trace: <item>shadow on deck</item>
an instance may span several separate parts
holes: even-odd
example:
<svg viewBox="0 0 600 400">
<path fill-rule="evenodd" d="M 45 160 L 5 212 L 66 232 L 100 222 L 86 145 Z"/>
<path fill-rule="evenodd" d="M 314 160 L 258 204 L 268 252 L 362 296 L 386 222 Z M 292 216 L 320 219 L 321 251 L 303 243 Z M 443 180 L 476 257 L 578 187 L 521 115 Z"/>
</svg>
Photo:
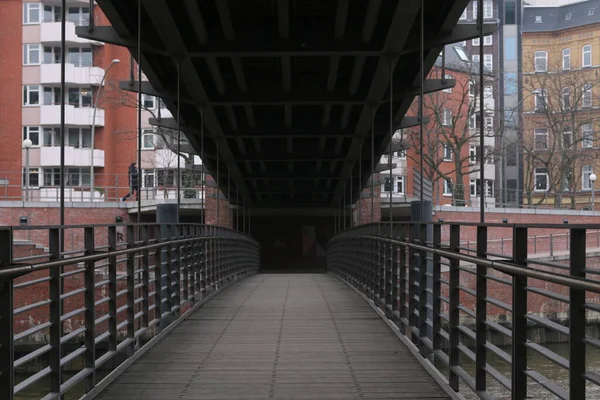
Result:
<svg viewBox="0 0 600 400">
<path fill-rule="evenodd" d="M 312 399 L 447 399 L 451 397 L 433 378 L 373 309 L 355 292 L 334 276 L 323 274 L 261 274 L 246 279 L 225 290 L 191 315 L 137 361 L 99 395 L 99 399 L 141 399 Z"/>
</svg>

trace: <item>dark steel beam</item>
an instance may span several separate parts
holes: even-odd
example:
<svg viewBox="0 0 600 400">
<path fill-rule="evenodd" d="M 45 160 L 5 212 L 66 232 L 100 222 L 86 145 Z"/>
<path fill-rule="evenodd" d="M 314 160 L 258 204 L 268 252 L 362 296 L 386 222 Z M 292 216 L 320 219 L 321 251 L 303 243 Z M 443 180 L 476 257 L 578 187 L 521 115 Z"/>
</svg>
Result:
<svg viewBox="0 0 600 400">
<path fill-rule="evenodd" d="M 479 37 L 480 33 L 477 24 L 458 24 L 454 26 L 451 32 L 447 33 L 441 34 L 434 38 L 426 40 L 425 45 L 426 50 L 436 47 L 443 46 Z M 484 35 L 490 35 L 496 32 L 498 27 L 498 23 L 486 23 L 484 26 Z M 401 52 L 401 56 L 417 53 L 421 50 L 418 46 L 410 46 Z"/>
</svg>

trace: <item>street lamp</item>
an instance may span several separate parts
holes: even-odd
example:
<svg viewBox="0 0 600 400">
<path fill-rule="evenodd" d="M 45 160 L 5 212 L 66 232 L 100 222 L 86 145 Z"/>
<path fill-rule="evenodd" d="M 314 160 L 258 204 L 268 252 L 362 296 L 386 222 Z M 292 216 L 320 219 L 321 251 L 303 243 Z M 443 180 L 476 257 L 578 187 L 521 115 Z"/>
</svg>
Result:
<svg viewBox="0 0 600 400">
<path fill-rule="evenodd" d="M 595 197 L 595 195 L 594 184 L 597 178 L 596 174 L 592 173 L 589 177 L 590 182 L 591 186 L 591 210 L 594 211 Z"/>
<path fill-rule="evenodd" d="M 29 201 L 29 187 L 30 183 L 29 172 L 29 150 L 32 146 L 32 141 L 28 138 L 24 140 L 22 144 L 25 149 L 26 154 L 25 167 L 25 201 Z"/>
<path fill-rule="evenodd" d="M 120 63 L 120 59 L 113 59 L 109 66 L 107 67 L 100 83 L 100 85 L 93 102 L 93 111 L 91 129 L 91 144 L 90 155 L 91 160 L 90 173 L 91 173 L 90 180 L 90 192 L 91 200 L 93 203 L 95 197 L 94 176 L 95 176 L 94 169 L 94 158 L 95 136 L 95 122 L 97 107 L 97 103 L 100 95 L 107 75 L 111 67 L 116 64 Z"/>
</svg>

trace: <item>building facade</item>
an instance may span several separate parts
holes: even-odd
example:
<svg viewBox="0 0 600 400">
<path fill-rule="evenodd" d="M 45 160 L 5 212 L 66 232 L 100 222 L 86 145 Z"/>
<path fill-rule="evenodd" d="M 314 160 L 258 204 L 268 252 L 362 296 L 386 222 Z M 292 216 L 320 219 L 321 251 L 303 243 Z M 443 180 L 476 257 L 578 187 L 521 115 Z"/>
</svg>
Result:
<svg viewBox="0 0 600 400">
<path fill-rule="evenodd" d="M 600 1 L 593 0 L 552 7 L 524 7 L 523 20 L 523 83 L 521 96 L 523 100 L 523 131 L 522 154 L 524 167 L 525 204 L 566 208 L 586 208 L 591 206 L 595 173 L 600 172 L 598 132 L 600 128 L 600 105 L 598 99 L 600 92 Z"/>
</svg>

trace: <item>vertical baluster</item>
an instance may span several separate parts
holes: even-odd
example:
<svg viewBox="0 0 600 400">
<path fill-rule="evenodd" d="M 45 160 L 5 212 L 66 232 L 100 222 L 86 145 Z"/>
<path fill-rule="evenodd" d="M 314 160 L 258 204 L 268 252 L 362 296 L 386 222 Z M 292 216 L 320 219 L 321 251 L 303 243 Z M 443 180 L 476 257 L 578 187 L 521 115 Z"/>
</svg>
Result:
<svg viewBox="0 0 600 400">
<path fill-rule="evenodd" d="M 526 317 L 527 313 L 527 277 L 513 275 L 512 296 L 512 372 L 511 376 L 512 398 L 514 400 L 527 398 L 527 378 L 526 374 L 527 364 L 527 321 Z M 513 227 L 513 262 L 518 265 L 526 267 L 528 252 L 527 243 L 528 233 L 527 228 L 521 227 Z"/>
<path fill-rule="evenodd" d="M 385 242 L 386 248 L 385 254 L 386 260 L 385 262 L 387 267 L 385 296 L 385 310 L 387 317 L 391 319 L 392 317 L 394 297 L 394 289 L 395 285 L 394 282 L 396 276 L 394 270 L 394 258 L 392 241 L 393 239 L 393 230 L 394 228 L 391 222 L 390 223 L 387 230 L 387 234 L 389 241 Z"/>
<path fill-rule="evenodd" d="M 155 265 L 154 270 L 154 302 L 155 306 L 154 311 L 154 319 L 157 320 L 155 331 L 155 334 L 159 334 L 163 327 L 162 319 L 163 309 L 163 279 L 164 263 L 162 255 L 163 250 L 163 246 L 157 246 L 154 251 L 154 261 Z M 161 225 L 155 225 L 154 228 L 156 244 L 160 244 L 161 240 Z"/>
<path fill-rule="evenodd" d="M 450 258 L 449 283 L 449 350 L 448 348 L 450 368 L 448 380 L 451 387 L 455 392 L 459 392 L 459 377 L 456 373 L 455 368 L 459 367 L 459 329 L 460 277 L 459 260 L 454 258 Z M 460 225 L 452 224 L 450 227 L 450 251 L 454 253 L 460 253 Z"/>
<path fill-rule="evenodd" d="M 0 278 L 0 398 L 8 400 L 13 400 L 14 396 L 14 348 L 13 317 L 14 313 L 13 296 L 13 277 L 7 277 L 5 278 Z M 0 229 L 0 268 L 5 268 L 12 264 L 13 237 L 11 228 Z M 51 354 L 55 351 L 52 348 Z M 51 286 L 54 283 L 50 282 Z"/>
<path fill-rule="evenodd" d="M 142 299 L 143 297 L 142 306 L 142 319 L 141 324 L 143 328 L 147 328 L 149 325 L 149 289 L 150 285 L 149 282 L 150 278 L 149 265 L 149 251 L 147 248 L 142 251 Z M 146 224 L 141 227 L 141 238 L 144 246 L 148 246 L 149 242 L 149 228 Z"/>
<path fill-rule="evenodd" d="M 50 268 L 50 275 L 49 287 L 50 295 L 50 344 L 52 348 L 50 355 L 49 366 L 51 370 L 50 377 L 50 393 L 59 393 L 62 382 L 62 368 L 61 364 L 62 354 L 62 348 L 61 341 L 63 330 L 62 322 L 60 320 L 63 308 L 61 297 L 63 290 L 63 281 L 61 275 L 64 268 Z M 52 229 L 49 232 L 49 260 L 54 261 L 61 259 L 60 248 L 60 229 Z"/>
<path fill-rule="evenodd" d="M 486 384 L 487 378 L 486 367 L 487 361 L 486 338 L 487 326 L 486 322 L 487 314 L 487 267 L 484 265 L 477 264 L 476 271 L 476 307 L 475 311 L 476 315 L 476 347 L 475 352 L 476 358 L 475 379 L 477 392 L 482 392 L 486 391 Z M 487 226 L 477 226 L 477 256 L 480 258 L 487 258 Z"/>
<path fill-rule="evenodd" d="M 400 322 L 399 326 L 401 334 L 406 334 L 408 322 L 407 318 L 406 299 L 407 295 L 406 291 L 407 285 L 406 273 L 407 267 L 407 250 L 405 246 L 399 246 L 398 250 L 398 260 L 400 284 L 399 301 L 399 318 Z M 400 225 L 399 234 L 399 240 L 406 243 L 407 235 L 407 225 L 403 223 Z"/>
<path fill-rule="evenodd" d="M 117 257 L 113 255 L 108 256 L 108 317 L 108 330 L 109 334 L 108 341 L 108 351 L 113 352 L 117 350 L 117 281 Z M 108 226 L 108 251 L 113 254 L 117 249 L 117 237 L 116 226 Z"/>
<path fill-rule="evenodd" d="M 391 274 L 392 278 L 392 291 L 391 318 L 396 321 L 398 321 L 399 313 L 400 297 L 400 282 L 399 259 L 399 246 L 392 243 L 390 252 L 391 254 L 391 259 L 390 264 L 392 268 L 393 273 Z M 396 241 L 399 240 L 400 224 L 395 224 L 393 228 L 392 235 L 391 239 Z M 398 323 L 398 327 L 402 324 Z"/>
<path fill-rule="evenodd" d="M 189 282 L 189 295 L 188 299 L 192 302 L 195 302 L 196 288 L 196 253 L 195 230 L 195 226 L 185 225 L 186 238 L 189 240 L 186 244 L 187 252 L 187 259 Z"/>
<path fill-rule="evenodd" d="M 441 257 L 437 254 L 433 253 L 432 258 L 432 315 L 432 337 L 434 356 L 441 348 L 441 339 L 440 335 L 441 325 L 441 317 L 440 319 L 441 307 L 440 301 L 441 293 Z M 441 230 L 442 226 L 439 224 L 433 225 L 433 249 L 441 249 Z"/>
<path fill-rule="evenodd" d="M 201 242 L 200 238 L 201 230 L 201 226 L 195 224 L 192 229 L 193 229 L 194 242 L 194 260 L 195 282 L 195 300 L 199 300 L 202 296 L 201 291 L 201 281 L 202 277 L 201 266 Z"/>
<path fill-rule="evenodd" d="M 171 227 L 168 225 L 164 226 L 163 237 L 165 241 L 164 251 L 163 249 L 165 270 L 164 269 L 165 287 L 164 299 L 163 301 L 165 305 L 163 314 L 166 313 L 171 313 L 173 308 L 173 301 L 172 268 L 172 262 Z M 170 318 L 167 319 L 170 321 Z"/>
<path fill-rule="evenodd" d="M 95 317 L 95 261 L 85 261 L 84 280 L 85 289 L 84 298 L 84 304 L 85 308 L 84 317 L 85 325 L 84 344 L 85 348 L 84 359 L 84 367 L 92 372 L 85 377 L 85 392 L 88 393 L 94 388 L 96 383 L 95 372 L 96 357 L 95 348 L 96 328 Z M 85 255 L 88 256 L 95 254 L 95 238 L 94 227 L 86 227 L 84 230 L 84 243 Z"/>
<path fill-rule="evenodd" d="M 421 356 L 427 356 L 429 350 L 421 339 L 427 337 L 427 301 L 428 297 L 427 288 L 427 251 L 421 249 L 419 253 L 418 280 L 418 317 L 419 321 L 418 332 L 419 339 L 418 344 Z M 421 223 L 419 226 L 419 243 L 423 246 L 427 246 L 427 224 Z"/>
<path fill-rule="evenodd" d="M 408 306 L 408 323 L 409 321 L 408 330 L 409 336 L 413 342 L 413 343 L 418 344 L 418 338 L 414 334 L 413 328 L 418 327 L 419 323 L 416 313 L 416 286 L 417 278 L 416 274 L 417 252 L 413 249 L 409 247 L 408 254 Z M 414 244 L 418 233 L 418 225 L 414 224 L 410 224 L 409 235 L 409 243 Z"/>
<path fill-rule="evenodd" d="M 179 315 L 180 311 L 182 294 L 182 286 L 180 281 L 182 268 L 182 248 L 180 244 L 175 244 L 170 248 L 172 249 L 171 256 L 175 257 L 175 261 L 171 267 L 172 279 L 174 285 L 173 289 L 174 297 L 175 316 Z M 171 240 L 179 240 L 181 237 L 180 227 L 177 223 L 177 225 L 171 225 Z"/>
<path fill-rule="evenodd" d="M 190 280 L 189 271 L 189 248 L 188 250 L 189 242 L 185 242 L 177 245 L 180 265 L 178 272 L 178 276 L 183 275 L 183 279 L 182 290 L 183 294 L 181 300 L 182 303 L 188 302 L 189 298 L 189 284 Z M 180 224 L 177 229 L 178 234 L 178 239 L 187 239 L 188 235 L 186 234 L 186 230 L 184 225 Z"/>
<path fill-rule="evenodd" d="M 127 287 L 126 297 L 127 305 L 127 339 L 131 340 L 130 349 L 132 355 L 133 354 L 135 333 L 135 306 L 134 289 L 135 285 L 134 281 L 135 275 L 135 259 L 136 253 L 132 252 L 127 255 L 127 279 L 126 283 Z M 135 230 L 133 225 L 127 225 L 127 248 L 131 249 L 135 248 Z"/>
<path fill-rule="evenodd" d="M 586 380 L 584 376 L 586 367 L 585 335 L 586 323 L 586 311 L 584 307 L 586 294 L 584 290 L 574 288 L 570 288 L 569 291 L 569 362 L 569 399 L 585 400 L 586 396 Z M 576 278 L 585 278 L 586 274 L 585 270 L 586 266 L 586 229 L 570 229 L 570 235 L 569 258 L 570 276 Z"/>
</svg>

